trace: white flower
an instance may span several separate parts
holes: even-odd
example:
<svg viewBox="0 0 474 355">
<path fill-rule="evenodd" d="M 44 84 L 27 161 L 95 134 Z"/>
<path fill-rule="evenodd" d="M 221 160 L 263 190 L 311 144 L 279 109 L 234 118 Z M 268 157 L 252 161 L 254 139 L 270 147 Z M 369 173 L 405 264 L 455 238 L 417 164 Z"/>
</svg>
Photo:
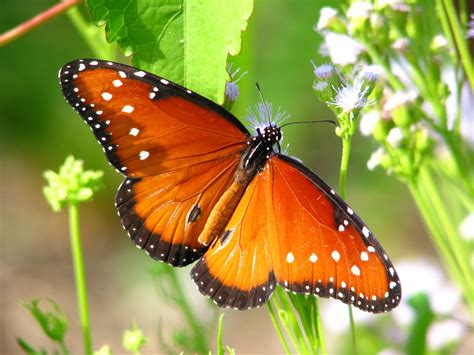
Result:
<svg viewBox="0 0 474 355">
<path fill-rule="evenodd" d="M 329 86 L 329 84 L 325 81 L 318 81 L 313 85 L 313 89 L 317 91 L 322 91 L 328 88 Z"/>
<path fill-rule="evenodd" d="M 330 23 L 337 17 L 337 10 L 333 8 L 329 7 L 323 7 L 320 11 L 320 16 L 318 22 L 315 27 L 314 29 L 319 31 L 320 30 L 327 28 Z"/>
<path fill-rule="evenodd" d="M 335 71 L 335 67 L 330 64 L 323 64 L 319 66 L 317 66 L 313 63 L 312 63 L 314 68 L 313 72 L 317 79 L 327 79 L 331 77 Z"/>
<path fill-rule="evenodd" d="M 392 43 L 392 48 L 396 50 L 398 52 L 404 52 L 408 49 L 409 43 L 409 39 L 404 37 L 400 38 L 399 38 Z"/>
<path fill-rule="evenodd" d="M 381 147 L 374 152 L 373 152 L 370 158 L 367 163 L 367 168 L 371 171 L 373 171 L 377 166 L 381 164 L 382 159 L 385 153 L 384 149 Z"/>
<path fill-rule="evenodd" d="M 454 342 L 460 339 L 466 333 L 465 328 L 459 321 L 452 319 L 441 321 L 433 324 L 428 331 L 427 337 L 427 341 L 430 349 L 438 349 L 449 343 Z"/>
<path fill-rule="evenodd" d="M 373 11 L 373 6 L 371 3 L 363 1 L 359 1 L 361 2 L 353 2 L 347 11 L 347 14 L 346 14 L 348 18 L 367 18 L 370 16 L 372 9 Z"/>
<path fill-rule="evenodd" d="M 471 20 L 468 23 L 467 37 L 470 38 L 474 38 L 474 13 L 470 15 Z"/>
<path fill-rule="evenodd" d="M 379 65 L 371 64 L 373 65 L 367 65 L 363 66 L 359 73 L 358 73 L 361 78 L 365 78 L 375 74 L 377 78 L 381 78 L 381 80 L 385 80 L 385 72 L 383 67 Z"/>
<path fill-rule="evenodd" d="M 360 53 L 364 51 L 364 47 L 358 42 L 346 35 L 329 32 L 324 35 L 325 39 L 325 45 L 328 51 L 332 63 L 338 65 L 345 66 L 349 64 L 354 64 L 357 60 Z"/>
<path fill-rule="evenodd" d="M 390 130 L 388 135 L 387 138 L 387 142 L 391 145 L 396 148 L 399 147 L 400 144 L 403 139 L 403 134 L 401 128 L 397 127 L 395 127 Z"/>
<path fill-rule="evenodd" d="M 442 34 L 438 34 L 433 37 L 431 45 L 431 49 L 435 50 L 448 47 L 448 43 L 446 38 Z"/>
<path fill-rule="evenodd" d="M 385 103 L 383 107 L 384 112 L 385 111 L 391 111 L 399 107 L 408 103 L 412 103 L 417 97 L 417 93 L 414 91 L 410 91 L 408 92 L 397 92 L 390 96 Z"/>
<path fill-rule="evenodd" d="M 406 12 L 410 11 L 410 7 L 405 0 L 378 0 L 378 6 L 381 8 L 388 6 L 389 6 L 394 10 L 402 12 Z"/>
<path fill-rule="evenodd" d="M 461 236 L 462 237 L 467 240 L 474 240 L 474 213 L 469 213 L 463 220 L 459 226 L 458 229 Z"/>
<path fill-rule="evenodd" d="M 366 104 L 370 104 L 372 103 L 367 101 L 367 93 L 368 87 L 366 86 L 363 90 L 363 82 L 358 80 L 354 83 L 345 85 L 339 88 L 335 88 L 336 92 L 336 97 L 331 101 L 327 103 L 341 109 L 343 113 L 347 113 L 351 112 L 355 110 L 362 109 Z"/>
<path fill-rule="evenodd" d="M 380 115 L 378 111 L 379 110 L 372 110 L 363 114 L 360 121 L 359 127 L 360 131 L 363 136 L 367 136 L 371 135 L 373 131 L 380 119 Z"/>
</svg>

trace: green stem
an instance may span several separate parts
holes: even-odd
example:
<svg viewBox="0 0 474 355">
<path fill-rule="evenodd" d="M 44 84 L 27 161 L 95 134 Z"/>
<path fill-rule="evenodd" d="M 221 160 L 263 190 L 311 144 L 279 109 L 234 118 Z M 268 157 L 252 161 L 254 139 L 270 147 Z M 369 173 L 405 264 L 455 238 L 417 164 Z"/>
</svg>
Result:
<svg viewBox="0 0 474 355">
<path fill-rule="evenodd" d="M 472 287 L 471 273 L 463 274 L 460 269 L 460 266 L 451 244 L 451 239 L 446 237 L 447 233 L 444 229 L 445 217 L 440 218 L 438 209 L 443 207 L 442 205 L 438 206 L 433 206 L 433 198 L 432 194 L 438 195 L 437 190 L 430 187 L 431 184 L 424 175 L 428 172 L 421 174 L 422 177 L 418 183 L 412 181 L 408 183 L 409 190 L 415 201 L 433 240 L 434 244 L 437 248 L 445 263 L 450 274 L 459 285 L 463 291 L 465 297 L 471 309 L 474 309 L 474 300 L 472 296 Z M 441 201 L 438 196 L 434 198 L 436 205 Z M 426 192 L 422 189 L 428 186 Z"/>
<path fill-rule="evenodd" d="M 267 304 L 268 311 L 270 315 L 270 317 L 276 331 L 280 341 L 283 346 L 284 350 L 287 355 L 291 355 L 291 351 L 287 342 L 284 336 L 279 323 L 275 314 L 275 311 L 273 307 L 272 302 L 268 301 Z"/>
<path fill-rule="evenodd" d="M 76 289 L 80 318 L 84 344 L 84 353 L 87 355 L 91 355 L 93 351 L 92 348 L 92 342 L 90 328 L 88 308 L 86 280 L 84 268 L 81 242 L 80 238 L 79 219 L 79 209 L 77 204 L 71 204 L 69 206 L 69 222 L 73 262 L 74 268 Z"/>
<path fill-rule="evenodd" d="M 455 7 L 452 0 L 443 0 L 444 8 L 446 12 L 447 17 L 449 20 L 455 41 L 456 41 L 456 46 L 460 56 L 461 62 L 467 77 L 470 84 L 471 90 L 474 91 L 474 66 L 471 59 L 464 29 L 461 25 L 457 16 Z"/>
<path fill-rule="evenodd" d="M 352 135 L 347 133 L 342 139 L 342 152 L 340 168 L 339 185 L 339 193 L 341 198 L 345 199 L 345 190 L 349 161 L 350 157 L 351 143 Z M 353 348 L 353 354 L 356 355 L 357 353 L 356 331 L 354 319 L 352 309 L 352 307 L 349 303 L 348 308 L 348 312 L 350 324 L 352 344 Z"/>
<path fill-rule="evenodd" d="M 91 23 L 85 20 L 78 8 L 75 7 L 70 9 L 67 13 L 68 17 L 75 27 L 81 36 L 88 45 L 96 57 L 106 60 L 115 60 L 115 47 L 106 42 L 102 29 L 97 27 Z"/>
<path fill-rule="evenodd" d="M 223 335 L 222 337 L 223 331 L 223 323 L 224 313 L 223 313 L 219 316 L 218 327 L 217 346 L 217 355 L 224 355 L 225 351 L 224 352 L 223 339 Z"/>
<path fill-rule="evenodd" d="M 461 238 L 452 222 L 452 218 L 448 214 L 444 204 L 439 194 L 439 189 L 436 187 L 431 175 L 428 171 L 422 169 L 420 172 L 420 183 L 426 191 L 426 194 L 431 202 L 433 209 L 443 228 L 443 235 L 449 251 L 453 255 L 454 267 L 449 269 L 456 279 L 460 281 L 460 285 L 464 291 L 466 299 L 472 307 L 474 304 L 472 285 L 473 285 L 472 274 L 469 264 L 470 257 L 468 253 L 469 248 L 468 247 Z"/>
<path fill-rule="evenodd" d="M 190 306 L 179 281 L 176 273 L 173 269 L 169 274 L 170 286 L 174 293 L 176 301 L 179 305 L 182 312 L 187 322 L 190 326 L 192 330 L 194 337 L 194 343 L 197 347 L 196 352 L 203 354 L 208 354 L 208 346 L 207 337 L 195 316 L 195 315 Z"/>
</svg>

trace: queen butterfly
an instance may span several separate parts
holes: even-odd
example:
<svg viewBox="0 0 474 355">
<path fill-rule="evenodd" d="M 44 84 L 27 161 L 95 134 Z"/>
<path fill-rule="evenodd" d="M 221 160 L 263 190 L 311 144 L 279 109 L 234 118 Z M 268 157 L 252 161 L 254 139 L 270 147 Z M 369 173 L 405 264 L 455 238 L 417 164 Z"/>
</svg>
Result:
<svg viewBox="0 0 474 355">
<path fill-rule="evenodd" d="M 116 195 L 116 206 L 123 226 L 136 246 L 145 250 L 152 258 L 177 266 L 184 266 L 198 260 L 190 274 L 202 293 L 212 298 L 218 306 L 246 309 L 260 306 L 270 298 L 277 284 L 292 292 L 333 298 L 373 313 L 389 311 L 399 304 L 401 296 L 400 282 L 392 263 L 370 230 L 344 201 L 317 175 L 299 161 L 280 152 L 281 128 L 273 121 L 257 127 L 254 136 L 232 114 L 200 95 L 160 77 L 126 65 L 92 59 L 82 59 L 66 64 L 59 72 L 60 83 L 66 100 L 81 116 L 91 129 L 104 150 L 108 160 L 125 178 Z"/>
</svg>

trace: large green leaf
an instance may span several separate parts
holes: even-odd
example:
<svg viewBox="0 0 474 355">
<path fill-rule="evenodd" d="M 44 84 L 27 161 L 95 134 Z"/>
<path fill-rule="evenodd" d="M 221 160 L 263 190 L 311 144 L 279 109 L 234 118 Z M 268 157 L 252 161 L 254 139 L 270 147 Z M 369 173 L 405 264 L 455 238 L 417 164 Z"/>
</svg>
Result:
<svg viewBox="0 0 474 355">
<path fill-rule="evenodd" d="M 126 55 L 132 55 L 133 65 L 157 74 L 198 92 L 216 102 L 224 103 L 225 82 L 229 79 L 226 69 L 227 55 L 237 55 L 241 47 L 241 31 L 245 30 L 253 5 L 253 0 L 236 1 L 232 0 L 86 0 L 94 22 L 98 25 L 106 24 L 106 35 L 109 42 L 117 42 Z"/>
</svg>

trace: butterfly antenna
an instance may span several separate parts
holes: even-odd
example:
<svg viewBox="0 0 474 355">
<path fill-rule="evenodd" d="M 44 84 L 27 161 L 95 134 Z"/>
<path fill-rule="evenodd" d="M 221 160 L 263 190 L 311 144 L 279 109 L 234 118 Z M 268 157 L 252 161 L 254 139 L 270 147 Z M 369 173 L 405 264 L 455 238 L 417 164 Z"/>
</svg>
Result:
<svg viewBox="0 0 474 355">
<path fill-rule="evenodd" d="M 314 120 L 312 121 L 302 121 L 290 122 L 282 125 L 282 126 L 279 127 L 282 128 L 286 126 L 297 124 L 302 124 L 319 123 L 331 123 L 335 126 L 338 124 L 333 120 Z"/>
<path fill-rule="evenodd" d="M 271 116 L 270 105 L 269 103 L 265 101 L 262 91 L 258 82 L 255 82 L 256 86 L 259 93 L 260 99 L 264 110 L 267 117 L 268 123 L 270 126 L 271 124 Z"/>
</svg>

